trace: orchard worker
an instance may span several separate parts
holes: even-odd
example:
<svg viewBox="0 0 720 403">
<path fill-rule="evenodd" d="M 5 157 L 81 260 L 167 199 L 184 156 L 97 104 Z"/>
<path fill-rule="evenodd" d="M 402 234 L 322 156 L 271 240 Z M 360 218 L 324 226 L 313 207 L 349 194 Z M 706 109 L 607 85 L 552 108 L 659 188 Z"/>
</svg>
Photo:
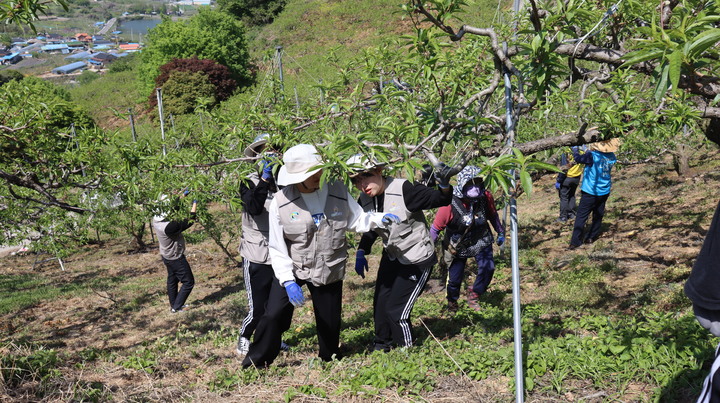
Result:
<svg viewBox="0 0 720 403">
<path fill-rule="evenodd" d="M 558 175 L 555 186 L 559 193 L 560 205 L 559 217 L 557 221 L 561 223 L 565 223 L 569 220 L 573 220 L 576 215 L 576 193 L 584 167 L 583 164 L 576 163 L 571 152 L 562 152 L 560 165 L 561 171 Z M 587 150 L 584 146 L 579 151 L 581 155 Z"/>
<path fill-rule="evenodd" d="M 368 264 L 365 256 L 370 253 L 373 244 L 379 236 L 383 241 L 383 250 L 377 276 L 374 297 L 374 313 L 375 333 L 373 351 L 390 351 L 394 346 L 409 347 L 414 343 L 410 319 L 412 309 L 426 284 L 432 268 L 437 261 L 434 246 L 430 239 L 429 229 L 423 210 L 447 205 L 452 197 L 452 189 L 449 183 L 450 178 L 457 171 L 447 167 L 438 173 L 439 190 L 405 180 L 383 175 L 383 165 L 360 155 L 355 155 L 346 162 L 351 168 L 356 167 L 351 176 L 352 183 L 360 190 L 359 203 L 365 212 L 386 212 L 399 216 L 400 222 L 384 228 L 377 228 L 363 235 L 356 253 L 355 271 L 364 279 Z"/>
<path fill-rule="evenodd" d="M 184 254 L 185 250 L 185 240 L 182 232 L 191 227 L 196 219 L 197 201 L 193 201 L 189 218 L 181 220 L 168 220 L 167 214 L 174 215 L 178 209 L 179 200 L 172 200 L 172 206 L 167 207 L 168 199 L 164 194 L 159 201 L 167 205 L 153 219 L 153 227 L 158 239 L 160 256 L 167 269 L 167 293 L 172 313 L 181 312 L 189 307 L 185 303 L 194 286 L 194 277 L 190 266 Z M 185 189 L 181 197 L 186 197 L 190 190 Z M 178 283 L 182 284 L 178 291 Z"/>
<path fill-rule="evenodd" d="M 284 165 L 280 169 L 276 184 L 285 187 L 276 194 L 269 207 L 269 252 L 272 266 L 276 279 L 272 284 L 265 312 L 258 325 L 248 352 L 242 364 L 244 368 L 252 366 L 265 367 L 271 364 L 279 353 L 282 333 L 289 327 L 295 307 L 302 306 L 305 300 L 301 286 L 306 285 L 311 295 L 318 333 L 319 357 L 326 362 L 339 357 L 339 340 L 342 306 L 342 289 L 347 259 L 346 231 L 364 232 L 399 221 L 398 217 L 391 214 L 365 213 L 352 198 L 344 184 L 339 181 L 331 181 L 321 185 L 322 159 L 313 145 L 299 144 L 288 149 L 283 156 Z"/>
<path fill-rule="evenodd" d="M 490 229 L 491 224 L 497 234 L 497 244 L 502 245 L 505 240 L 504 231 L 491 193 L 485 188 L 484 181 L 480 175 L 481 169 L 475 166 L 466 166 L 458 175 L 451 204 L 438 210 L 430 231 L 433 242 L 437 240 L 440 232 L 445 230 L 443 248 L 453 257 L 448 269 L 449 275 L 447 287 L 448 310 L 452 312 L 457 310 L 461 287 L 468 258 L 475 258 L 477 265 L 477 273 L 474 283 L 468 290 L 467 300 L 469 307 L 475 310 L 480 310 L 478 298 L 485 293 L 494 275 L 495 267 L 493 252 L 493 235 Z"/>
<path fill-rule="evenodd" d="M 581 189 L 581 197 L 570 244 L 568 249 L 576 249 L 584 243 L 594 243 L 600 235 L 602 221 L 605 211 L 605 205 L 611 190 L 611 170 L 617 159 L 614 153 L 619 147 L 619 139 L 616 138 L 588 144 L 588 152 L 581 154 L 578 146 L 572 147 L 573 157 L 576 163 L 585 164 Z M 591 225 L 587 234 L 583 237 L 584 228 L 591 212 L 593 216 Z"/>
<path fill-rule="evenodd" d="M 259 173 L 254 172 L 249 175 L 246 181 L 242 183 L 240 189 L 243 208 L 242 219 L 242 231 L 239 251 L 242 258 L 243 274 L 249 307 L 247 316 L 243 320 L 236 349 L 237 355 L 244 356 L 248 351 L 251 337 L 265 310 L 274 276 L 269 256 L 268 241 L 269 226 L 268 221 L 268 208 L 277 190 L 273 168 L 276 164 L 278 156 L 275 147 L 267 145 L 270 138 L 269 133 L 263 133 L 255 138 L 253 142 L 245 149 L 244 154 L 248 157 L 256 157 L 262 155 Z M 289 347 L 283 343 L 281 349 L 285 350 Z"/>
<path fill-rule="evenodd" d="M 684 287 L 685 293 L 692 302 L 695 315 L 700 324 L 716 337 L 720 337 L 720 203 L 718 205 L 702 247 L 693 267 L 692 271 Z M 697 400 L 698 403 L 720 402 L 720 345 L 718 345 L 710 372 L 706 378 L 700 395 Z"/>
</svg>

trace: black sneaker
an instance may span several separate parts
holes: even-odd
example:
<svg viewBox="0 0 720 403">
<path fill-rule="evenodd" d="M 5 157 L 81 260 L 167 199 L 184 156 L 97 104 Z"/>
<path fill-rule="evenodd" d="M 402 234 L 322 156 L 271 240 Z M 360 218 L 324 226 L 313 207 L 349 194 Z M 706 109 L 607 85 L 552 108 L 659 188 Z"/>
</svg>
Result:
<svg viewBox="0 0 720 403">
<path fill-rule="evenodd" d="M 575 249 L 579 248 L 580 245 L 576 245 L 570 244 L 567 249 L 570 250 L 575 250 Z"/>
</svg>

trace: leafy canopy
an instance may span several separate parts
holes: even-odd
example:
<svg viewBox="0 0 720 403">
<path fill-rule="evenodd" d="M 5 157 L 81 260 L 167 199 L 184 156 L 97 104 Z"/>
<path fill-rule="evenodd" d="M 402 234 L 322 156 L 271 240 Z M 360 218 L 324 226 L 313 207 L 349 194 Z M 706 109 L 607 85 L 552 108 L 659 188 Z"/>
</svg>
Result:
<svg viewBox="0 0 720 403">
<path fill-rule="evenodd" d="M 141 54 L 140 80 L 143 88 L 146 93 L 150 94 L 154 86 L 155 79 L 160 73 L 160 67 L 175 58 L 187 58 L 194 57 L 212 60 L 227 67 L 236 81 L 242 85 L 248 84 L 251 79 L 249 57 L 243 24 L 228 14 L 202 7 L 198 14 L 187 20 L 173 21 L 167 18 L 148 33 L 147 40 L 148 44 Z"/>
</svg>

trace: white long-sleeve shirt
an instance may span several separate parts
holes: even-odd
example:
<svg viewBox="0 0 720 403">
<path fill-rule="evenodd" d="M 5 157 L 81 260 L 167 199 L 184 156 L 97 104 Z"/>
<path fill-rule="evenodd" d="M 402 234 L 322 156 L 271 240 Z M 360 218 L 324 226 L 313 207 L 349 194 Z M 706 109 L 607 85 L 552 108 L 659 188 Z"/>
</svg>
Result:
<svg viewBox="0 0 720 403">
<path fill-rule="evenodd" d="M 273 270 L 281 285 L 286 282 L 295 280 L 293 272 L 293 262 L 290 256 L 284 237 L 283 227 L 280 222 L 277 198 L 274 198 L 269 207 L 269 252 Z M 346 198 L 350 209 L 347 230 L 354 232 L 364 233 L 378 227 L 386 227 L 382 222 L 383 213 L 365 213 L 348 191 Z M 328 186 L 324 185 L 321 189 L 311 193 L 300 193 L 311 214 L 323 213 L 328 194 Z"/>
</svg>

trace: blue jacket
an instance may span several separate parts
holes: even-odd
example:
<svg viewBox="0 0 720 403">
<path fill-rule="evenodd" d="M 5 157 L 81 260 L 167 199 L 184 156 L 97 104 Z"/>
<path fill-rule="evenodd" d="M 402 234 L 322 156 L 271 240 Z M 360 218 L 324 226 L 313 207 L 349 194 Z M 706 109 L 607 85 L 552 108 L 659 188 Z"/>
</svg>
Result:
<svg viewBox="0 0 720 403">
<path fill-rule="evenodd" d="M 601 196 L 609 194 L 611 190 L 611 170 L 613 166 L 618 160 L 613 152 L 605 153 L 593 150 L 584 154 L 574 153 L 573 157 L 577 163 L 585 164 L 581 189 L 582 191 L 595 196 Z"/>
</svg>

